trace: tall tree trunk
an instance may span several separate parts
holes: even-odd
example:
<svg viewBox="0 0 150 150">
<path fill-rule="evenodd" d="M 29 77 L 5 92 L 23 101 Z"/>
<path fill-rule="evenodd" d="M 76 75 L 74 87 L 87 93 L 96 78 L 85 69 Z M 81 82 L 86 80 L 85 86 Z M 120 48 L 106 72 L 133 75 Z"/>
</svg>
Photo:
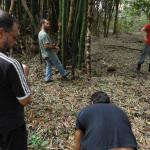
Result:
<svg viewBox="0 0 150 150">
<path fill-rule="evenodd" d="M 118 26 L 118 20 L 119 6 L 120 0 L 115 0 L 115 16 L 114 25 L 113 34 L 117 34 L 118 30 L 116 29 L 118 29 L 117 24 Z"/>
<path fill-rule="evenodd" d="M 59 10 L 58 23 L 58 44 L 61 50 L 62 48 L 61 44 L 61 40 L 62 26 L 62 14 L 61 16 L 62 12 L 62 0 L 59 0 Z"/>
<path fill-rule="evenodd" d="M 106 29 L 107 33 L 106 31 L 107 37 L 108 37 L 110 25 L 111 19 L 112 21 L 112 17 L 114 10 L 114 0 L 110 0 L 112 1 L 109 1 L 108 6 L 108 10 L 106 11 L 108 11 L 107 24 L 107 31 Z"/>
<path fill-rule="evenodd" d="M 73 28 L 72 39 L 73 39 L 72 42 L 72 76 L 74 79 L 75 72 L 75 68 L 77 64 L 76 62 L 78 53 L 78 48 L 79 50 L 78 43 L 80 41 L 78 41 L 80 34 L 79 30 L 80 31 L 81 22 L 83 17 L 82 14 L 84 13 L 82 13 L 83 11 L 82 10 L 84 2 L 83 0 L 79 0 L 76 4 L 79 4 L 75 6 L 79 6 L 77 7 L 76 8 L 76 12 L 77 14 Z"/>
<path fill-rule="evenodd" d="M 86 43 L 87 41 L 86 46 L 86 64 L 88 76 L 91 77 L 91 31 L 92 17 L 92 0 L 88 0 L 88 12 L 87 16 L 88 14 L 87 19 L 88 17 L 87 24 L 87 32 Z"/>
<path fill-rule="evenodd" d="M 61 42 L 61 53 L 62 59 L 62 63 L 65 67 L 65 56 L 66 42 L 66 13 L 67 9 L 66 11 L 66 6 L 68 2 L 69 1 L 63 0 L 62 1 L 62 27 Z"/>
<path fill-rule="evenodd" d="M 100 9 L 99 11 L 100 8 L 101 0 L 97 0 L 95 5 L 96 5 L 97 16 L 96 19 L 96 35 L 99 36 L 99 29 L 100 15 Z M 95 29 L 95 26 L 94 27 Z"/>
<path fill-rule="evenodd" d="M 104 37 L 108 37 L 110 23 L 112 19 L 112 15 L 114 10 L 114 0 L 107 0 L 103 2 L 104 17 L 103 26 L 104 24 Z"/>
<path fill-rule="evenodd" d="M 87 1 L 84 1 L 83 8 L 83 15 L 82 24 L 80 36 L 79 46 L 78 61 L 78 67 L 80 70 L 83 62 L 84 57 L 85 43 L 86 31 L 86 27 L 87 23 L 86 25 L 87 17 Z"/>
<path fill-rule="evenodd" d="M 107 37 L 107 14 L 105 10 L 104 15 L 103 25 L 104 29 L 104 37 Z M 105 8 L 106 8 L 106 7 L 105 6 Z"/>
<path fill-rule="evenodd" d="M 36 33 L 38 32 L 38 30 L 36 25 L 34 21 L 34 19 L 27 5 L 26 0 L 21 0 L 22 4 L 28 15 L 30 19 Z"/>
<path fill-rule="evenodd" d="M 68 22 L 67 29 L 67 33 L 70 38 L 71 32 L 71 30 L 73 23 L 74 10 L 75 4 L 74 0 L 71 0 L 70 4 L 70 8 L 69 11 L 70 9 Z"/>
</svg>

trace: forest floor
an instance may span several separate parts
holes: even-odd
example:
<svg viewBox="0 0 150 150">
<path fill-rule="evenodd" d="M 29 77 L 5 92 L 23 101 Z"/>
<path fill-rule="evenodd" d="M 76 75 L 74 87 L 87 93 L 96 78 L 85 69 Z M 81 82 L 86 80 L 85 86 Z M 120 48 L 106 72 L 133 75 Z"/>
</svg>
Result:
<svg viewBox="0 0 150 150">
<path fill-rule="evenodd" d="M 110 97 L 112 102 L 121 107 L 128 115 L 132 125 L 133 130 L 139 145 L 139 150 L 150 150 L 150 74 L 148 71 L 148 62 L 144 63 L 141 73 L 137 74 L 136 69 L 136 63 L 143 45 L 140 35 L 138 34 L 126 34 L 115 36 L 111 36 L 108 38 L 102 38 L 92 37 L 92 69 L 93 71 L 91 80 L 87 79 L 85 74 L 78 72 L 79 78 L 75 80 L 62 81 L 57 73 L 54 76 L 54 82 L 46 84 L 43 81 L 43 73 L 44 65 L 40 63 L 39 56 L 34 57 L 33 59 L 27 62 L 30 68 L 30 75 L 29 79 L 31 82 L 31 89 L 35 91 L 32 104 L 26 108 L 27 127 L 29 132 L 29 150 L 73 150 L 74 140 L 74 131 L 76 114 L 82 108 L 88 105 L 91 94 L 96 91 L 101 90 L 106 92 Z"/>
</svg>

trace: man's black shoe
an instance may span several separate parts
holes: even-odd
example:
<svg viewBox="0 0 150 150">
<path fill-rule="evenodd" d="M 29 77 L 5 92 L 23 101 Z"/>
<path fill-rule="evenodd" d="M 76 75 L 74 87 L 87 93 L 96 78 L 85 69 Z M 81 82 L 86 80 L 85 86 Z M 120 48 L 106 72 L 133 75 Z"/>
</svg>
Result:
<svg viewBox="0 0 150 150">
<path fill-rule="evenodd" d="M 141 69 L 141 64 L 138 64 L 137 67 L 137 68 L 138 73 Z"/>
</svg>

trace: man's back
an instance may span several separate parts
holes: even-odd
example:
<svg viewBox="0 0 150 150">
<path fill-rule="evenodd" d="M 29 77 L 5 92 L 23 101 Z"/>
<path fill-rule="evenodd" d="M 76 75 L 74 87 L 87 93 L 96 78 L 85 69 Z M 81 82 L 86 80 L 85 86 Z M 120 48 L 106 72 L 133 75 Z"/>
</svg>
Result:
<svg viewBox="0 0 150 150">
<path fill-rule="evenodd" d="M 112 148 L 123 147 L 127 146 L 128 147 L 136 147 L 136 142 L 131 130 L 130 124 L 126 115 L 121 109 L 114 105 L 110 104 L 94 104 L 87 107 L 82 110 L 81 111 L 78 116 L 76 126 L 77 129 L 81 129 L 85 134 L 81 141 L 81 150 L 107 150 Z"/>
<path fill-rule="evenodd" d="M 150 45 L 150 22 L 148 25 L 147 23 L 144 27 L 144 31 L 146 32 L 146 36 L 145 43 L 149 45 Z"/>
<path fill-rule="evenodd" d="M 44 45 L 50 43 L 48 44 L 52 44 L 52 41 L 48 34 L 43 30 L 41 30 L 38 35 L 39 44 L 43 59 L 45 59 L 47 57 L 51 56 L 55 51 L 54 50 L 49 48 L 45 48 Z"/>
</svg>

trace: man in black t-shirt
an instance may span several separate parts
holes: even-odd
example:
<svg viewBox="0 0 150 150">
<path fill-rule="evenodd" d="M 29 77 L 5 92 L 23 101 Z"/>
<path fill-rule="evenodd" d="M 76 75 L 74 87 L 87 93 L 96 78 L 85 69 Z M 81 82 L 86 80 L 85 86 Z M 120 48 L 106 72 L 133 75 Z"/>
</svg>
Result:
<svg viewBox="0 0 150 150">
<path fill-rule="evenodd" d="M 137 150 L 137 145 L 136 140 L 132 132 L 130 123 L 127 116 L 121 109 L 116 106 L 112 104 L 109 104 L 110 102 L 109 98 L 107 94 L 103 92 L 97 92 L 92 95 L 91 99 L 92 105 L 86 107 L 82 109 L 78 115 L 76 123 L 75 139 L 75 143 L 76 149 L 74 150 Z"/>
<path fill-rule="evenodd" d="M 25 123 L 24 118 L 24 106 L 25 106 L 31 102 L 31 94 L 24 73 L 23 67 L 25 68 L 25 66 L 22 66 L 18 61 L 5 55 L 6 50 L 12 48 L 15 44 L 18 32 L 18 26 L 12 16 L 11 16 L 7 13 L 1 10 L 0 11 L 0 150 L 27 150 L 27 135 Z"/>
</svg>

